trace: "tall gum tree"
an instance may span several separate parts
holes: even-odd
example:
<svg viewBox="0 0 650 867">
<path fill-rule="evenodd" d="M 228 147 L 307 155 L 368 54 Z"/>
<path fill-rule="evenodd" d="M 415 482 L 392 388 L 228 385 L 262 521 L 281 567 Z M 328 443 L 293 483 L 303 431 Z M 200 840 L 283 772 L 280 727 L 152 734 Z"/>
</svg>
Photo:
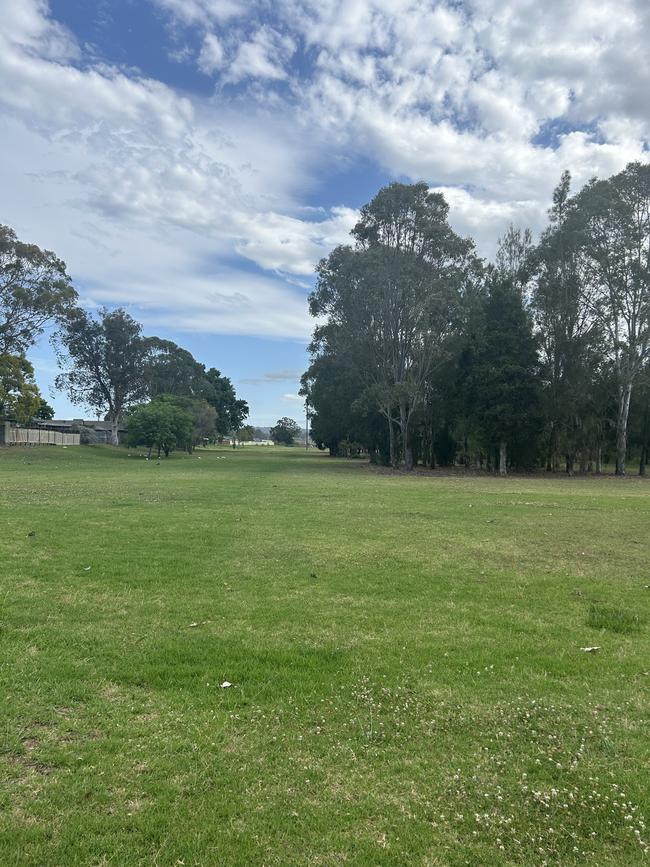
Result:
<svg viewBox="0 0 650 867">
<path fill-rule="evenodd" d="M 47 325 L 68 315 L 72 309 L 77 296 L 64 264 L 53 252 L 41 249 L 35 245 L 21 242 L 10 227 L 0 224 L 0 354 L 19 356 L 26 352 Z"/>
<path fill-rule="evenodd" d="M 616 444 L 616 475 L 625 476 L 626 462 L 628 417 L 633 387 L 650 355 L 650 164 L 630 163 L 624 171 L 604 181 L 592 180 L 575 199 L 582 226 L 581 263 L 586 305 L 602 329 L 604 351 L 612 363 L 615 373 L 617 393 Z"/>
<path fill-rule="evenodd" d="M 139 323 L 122 309 L 112 311 L 101 309 L 97 320 L 79 308 L 65 325 L 56 344 L 59 361 L 64 370 L 55 380 L 56 387 L 65 390 L 73 404 L 88 406 L 104 415 L 111 425 L 111 442 L 115 445 L 119 444 L 119 428 L 127 411 L 147 397 L 148 384 L 146 375 L 149 349 Z"/>
<path fill-rule="evenodd" d="M 436 354 L 454 322 L 454 312 L 465 284 L 476 271 L 472 242 L 455 234 L 447 222 L 448 207 L 441 193 L 431 193 L 425 183 L 408 185 L 395 183 L 384 188 L 361 211 L 360 219 L 353 231 L 354 247 L 340 247 L 319 264 L 317 287 L 310 297 L 310 309 L 313 315 L 327 317 L 328 321 L 337 325 L 354 351 L 359 375 L 388 424 L 391 462 L 396 464 L 398 447 L 404 469 L 413 469 L 413 456 L 410 439 L 412 418 L 423 401 L 427 382 L 435 362 Z"/>
</svg>

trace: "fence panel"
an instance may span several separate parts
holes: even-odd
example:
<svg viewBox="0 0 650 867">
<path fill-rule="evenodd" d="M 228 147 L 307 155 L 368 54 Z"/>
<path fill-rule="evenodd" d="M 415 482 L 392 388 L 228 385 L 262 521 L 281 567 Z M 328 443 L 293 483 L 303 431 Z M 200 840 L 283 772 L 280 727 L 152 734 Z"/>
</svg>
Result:
<svg viewBox="0 0 650 867">
<path fill-rule="evenodd" d="M 76 433 L 65 433 L 57 431 L 51 431 L 40 429 L 30 429 L 10 427 L 5 427 L 5 444 L 28 445 L 47 444 L 51 445 L 80 446 L 80 434 Z"/>
</svg>

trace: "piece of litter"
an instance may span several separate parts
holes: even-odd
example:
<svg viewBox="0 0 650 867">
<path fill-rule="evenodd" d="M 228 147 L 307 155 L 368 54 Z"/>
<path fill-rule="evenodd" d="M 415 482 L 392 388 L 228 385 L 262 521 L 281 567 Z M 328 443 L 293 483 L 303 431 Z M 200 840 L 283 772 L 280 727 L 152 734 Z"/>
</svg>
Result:
<svg viewBox="0 0 650 867">
<path fill-rule="evenodd" d="M 85 568 L 84 566 L 84 571 L 89 571 L 91 570 L 91 566 L 86 566 Z"/>
<path fill-rule="evenodd" d="M 198 622 L 193 622 L 188 625 L 188 628 L 198 627 Z"/>
<path fill-rule="evenodd" d="M 224 682 L 220 684 L 220 688 L 224 689 L 227 688 L 232 687 L 232 683 L 228 682 L 229 681 L 224 681 Z"/>
<path fill-rule="evenodd" d="M 583 652 L 590 653 L 594 653 L 599 651 L 601 647 L 597 646 L 591 646 L 589 647 L 584 647 L 580 648 Z"/>
</svg>

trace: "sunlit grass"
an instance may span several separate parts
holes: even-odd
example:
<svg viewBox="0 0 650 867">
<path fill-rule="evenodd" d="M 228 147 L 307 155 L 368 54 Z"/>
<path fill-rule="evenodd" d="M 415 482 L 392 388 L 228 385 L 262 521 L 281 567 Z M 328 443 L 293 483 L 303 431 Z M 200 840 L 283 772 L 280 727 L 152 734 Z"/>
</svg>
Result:
<svg viewBox="0 0 650 867">
<path fill-rule="evenodd" d="M 355 461 L 339 461 L 297 449 L 217 450 L 147 462 L 135 451 L 92 448 L 0 450 L 2 702 L 0 865 L 376 865 L 638 864 L 647 863 L 649 650 L 647 635 L 650 487 L 641 480 L 382 475 Z"/>
</svg>

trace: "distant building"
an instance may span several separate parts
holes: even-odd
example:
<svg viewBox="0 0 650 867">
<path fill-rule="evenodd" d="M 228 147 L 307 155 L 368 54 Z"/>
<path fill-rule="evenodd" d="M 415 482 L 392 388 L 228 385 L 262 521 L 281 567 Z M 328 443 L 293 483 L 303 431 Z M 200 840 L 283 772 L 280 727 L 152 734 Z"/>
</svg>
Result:
<svg viewBox="0 0 650 867">
<path fill-rule="evenodd" d="M 64 419 L 51 419 L 49 420 L 35 420 L 34 424 L 40 429 L 64 433 L 81 433 L 81 443 L 94 444 L 109 444 L 111 440 L 111 423 L 104 420 Z M 125 427 L 120 427 L 118 432 L 121 439 L 127 432 Z"/>
</svg>

